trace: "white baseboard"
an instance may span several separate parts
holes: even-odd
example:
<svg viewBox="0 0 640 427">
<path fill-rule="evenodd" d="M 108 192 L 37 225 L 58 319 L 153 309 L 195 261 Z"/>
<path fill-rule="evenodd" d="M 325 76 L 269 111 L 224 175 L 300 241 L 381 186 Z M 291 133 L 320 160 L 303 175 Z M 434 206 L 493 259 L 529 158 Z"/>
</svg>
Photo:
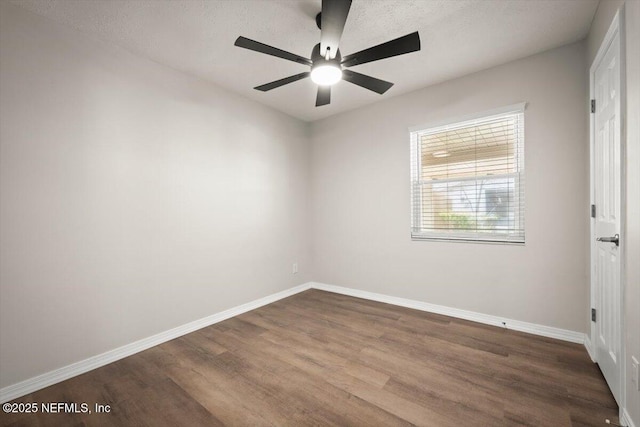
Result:
<svg viewBox="0 0 640 427">
<path fill-rule="evenodd" d="M 585 334 L 585 340 L 584 345 L 592 361 L 595 363 L 596 361 L 594 350 L 589 335 Z"/>
<path fill-rule="evenodd" d="M 419 310 L 458 318 L 496 326 L 533 334 L 537 335 L 581 344 L 585 344 L 585 334 L 578 332 L 547 326 L 541 325 L 485 314 L 444 306 L 432 304 L 420 301 L 396 297 L 349 288 L 314 282 L 311 282 L 311 288 L 342 294 L 365 299 L 396 305 Z"/>
<path fill-rule="evenodd" d="M 621 414 L 620 421 L 621 425 L 629 427 L 636 427 L 631 417 L 626 408 L 621 409 L 622 416 Z"/>
<path fill-rule="evenodd" d="M 4 403 L 81 374 L 108 364 L 197 330 L 252 310 L 306 290 L 310 288 L 310 283 L 306 283 L 209 316 L 157 334 L 89 358 L 0 389 L 0 403 Z"/>
</svg>

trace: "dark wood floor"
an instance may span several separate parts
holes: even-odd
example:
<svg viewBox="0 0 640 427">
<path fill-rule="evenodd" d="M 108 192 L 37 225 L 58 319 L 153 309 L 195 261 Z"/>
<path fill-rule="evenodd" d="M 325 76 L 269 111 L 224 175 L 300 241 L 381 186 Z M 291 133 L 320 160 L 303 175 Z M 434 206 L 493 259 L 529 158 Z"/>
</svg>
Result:
<svg viewBox="0 0 640 427">
<path fill-rule="evenodd" d="M 583 346 L 451 318 L 315 290 L 310 290 L 198 331 L 21 398 L 20 402 L 67 402 L 111 405 L 110 414 L 0 415 L 1 425 L 136 426 L 231 426 L 290 425 L 383 426 L 408 425 L 445 426 L 604 426 L 605 417 L 618 422 L 616 405 L 597 366 L 591 362 Z"/>
</svg>

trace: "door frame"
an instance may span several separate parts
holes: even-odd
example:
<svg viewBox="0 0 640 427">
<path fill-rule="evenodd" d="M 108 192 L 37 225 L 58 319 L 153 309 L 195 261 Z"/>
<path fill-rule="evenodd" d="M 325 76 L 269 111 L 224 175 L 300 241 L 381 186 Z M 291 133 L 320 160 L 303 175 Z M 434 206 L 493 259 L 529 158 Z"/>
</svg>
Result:
<svg viewBox="0 0 640 427">
<path fill-rule="evenodd" d="M 615 37 L 619 37 L 620 101 L 620 226 L 619 234 L 620 238 L 620 292 L 618 304 L 620 320 L 620 361 L 619 365 L 620 387 L 619 394 L 620 398 L 619 407 L 621 417 L 626 404 L 626 357 L 624 311 L 626 268 L 625 256 L 626 252 L 626 165 L 624 160 L 626 156 L 626 62 L 625 54 L 626 48 L 624 28 L 624 4 L 616 13 L 591 65 L 589 72 L 589 99 L 595 99 L 595 71 Z M 595 218 L 590 217 L 590 230 L 589 234 L 590 246 L 590 307 L 594 308 L 598 305 L 595 281 L 596 247 Z M 590 159 L 589 169 L 590 181 L 590 205 L 595 204 L 595 115 L 589 111 Z M 595 322 L 590 321 L 590 342 L 587 348 L 593 361 L 597 363 L 597 352 L 595 346 L 596 327 Z"/>
</svg>

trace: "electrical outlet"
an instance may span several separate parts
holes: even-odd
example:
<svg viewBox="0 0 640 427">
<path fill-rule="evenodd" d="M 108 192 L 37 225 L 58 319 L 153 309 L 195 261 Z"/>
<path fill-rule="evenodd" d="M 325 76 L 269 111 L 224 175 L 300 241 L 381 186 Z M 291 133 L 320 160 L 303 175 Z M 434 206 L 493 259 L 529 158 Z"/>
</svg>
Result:
<svg viewBox="0 0 640 427">
<path fill-rule="evenodd" d="M 298 265 L 297 263 L 293 263 L 292 268 L 292 274 L 297 274 L 298 272 Z"/>
<path fill-rule="evenodd" d="M 637 391 L 640 391 L 640 370 L 639 363 L 638 359 L 634 356 L 631 357 L 632 373 L 632 382 L 636 384 L 635 385 Z"/>
</svg>

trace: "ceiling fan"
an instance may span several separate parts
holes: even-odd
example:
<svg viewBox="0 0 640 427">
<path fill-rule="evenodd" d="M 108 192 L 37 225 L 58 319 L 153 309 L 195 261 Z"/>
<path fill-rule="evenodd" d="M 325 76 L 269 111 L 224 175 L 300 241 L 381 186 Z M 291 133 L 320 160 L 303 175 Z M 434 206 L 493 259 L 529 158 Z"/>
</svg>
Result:
<svg viewBox="0 0 640 427">
<path fill-rule="evenodd" d="M 255 87 L 254 89 L 262 91 L 268 91 L 308 77 L 319 86 L 316 99 L 316 107 L 329 104 L 331 96 L 331 86 L 343 79 L 349 82 L 380 94 L 384 93 L 394 84 L 347 69 L 354 66 L 420 50 L 420 39 L 417 31 L 407 35 L 352 54 L 342 57 L 338 47 L 351 5 L 352 0 L 322 0 L 322 10 L 316 17 L 316 24 L 321 30 L 321 42 L 313 47 L 310 59 L 240 36 L 233 45 L 299 63 L 311 67 L 310 71 L 301 73 Z"/>
</svg>

